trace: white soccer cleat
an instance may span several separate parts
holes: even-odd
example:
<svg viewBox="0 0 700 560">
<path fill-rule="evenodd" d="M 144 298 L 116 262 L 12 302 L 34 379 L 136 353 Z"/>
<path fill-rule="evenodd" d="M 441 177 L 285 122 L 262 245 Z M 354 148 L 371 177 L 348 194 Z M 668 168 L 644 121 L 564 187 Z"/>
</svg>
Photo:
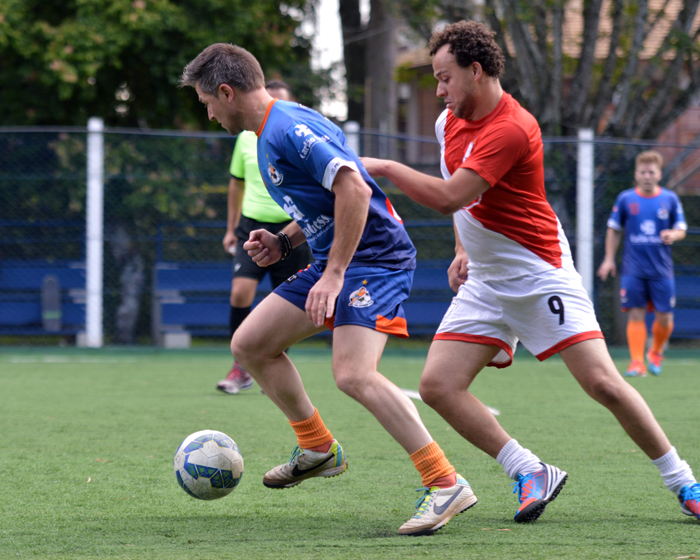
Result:
<svg viewBox="0 0 700 560">
<path fill-rule="evenodd" d="M 283 489 L 295 486 L 308 478 L 317 477 L 332 477 L 342 474 L 348 467 L 346 456 L 339 443 L 335 439 L 327 453 L 316 452 L 295 447 L 289 461 L 269 471 L 263 478 L 263 483 L 266 487 Z"/>
<path fill-rule="evenodd" d="M 452 487 L 443 489 L 438 487 L 425 488 L 417 489 L 424 492 L 423 496 L 416 502 L 416 514 L 399 528 L 399 534 L 413 536 L 427 535 L 435 532 L 443 527 L 455 516 L 467 510 L 477 503 L 477 499 L 468 482 L 457 474 L 457 483 Z"/>
</svg>

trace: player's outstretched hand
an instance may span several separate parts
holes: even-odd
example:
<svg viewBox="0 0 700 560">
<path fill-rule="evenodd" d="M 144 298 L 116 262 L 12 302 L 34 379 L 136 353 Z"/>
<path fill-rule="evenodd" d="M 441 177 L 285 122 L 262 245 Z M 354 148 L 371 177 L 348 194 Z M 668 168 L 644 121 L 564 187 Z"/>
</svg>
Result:
<svg viewBox="0 0 700 560">
<path fill-rule="evenodd" d="M 310 290 L 307 297 L 305 309 L 307 315 L 317 328 L 324 324 L 326 318 L 331 318 L 334 314 L 336 301 L 343 285 L 344 279 L 343 275 L 335 275 L 326 270 L 318 281 Z"/>
<path fill-rule="evenodd" d="M 269 266 L 278 261 L 281 257 L 280 239 L 275 235 L 264 229 L 250 231 L 249 240 L 244 243 L 243 247 L 255 263 L 259 266 L 264 267 Z"/>
<path fill-rule="evenodd" d="M 601 278 L 601 280 L 605 281 L 610 273 L 611 277 L 616 277 L 616 265 L 614 261 L 610 261 L 604 260 L 600 266 L 597 272 L 597 276 Z"/>
<path fill-rule="evenodd" d="M 460 286 L 466 282 L 468 274 L 468 256 L 464 253 L 458 253 L 448 268 L 448 279 L 450 287 L 453 291 L 458 292 Z"/>
</svg>

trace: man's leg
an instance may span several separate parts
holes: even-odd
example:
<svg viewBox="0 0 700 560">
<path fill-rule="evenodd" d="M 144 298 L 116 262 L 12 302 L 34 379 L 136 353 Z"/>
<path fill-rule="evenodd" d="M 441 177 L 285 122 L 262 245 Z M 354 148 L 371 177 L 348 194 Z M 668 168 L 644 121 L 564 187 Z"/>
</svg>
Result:
<svg viewBox="0 0 700 560">
<path fill-rule="evenodd" d="M 290 421 L 300 421 L 310 418 L 314 413 L 314 408 L 306 393 L 300 376 L 294 365 L 284 352 L 291 345 L 325 328 L 316 328 L 308 318 L 303 310 L 273 292 L 256 306 L 233 336 L 231 344 L 232 352 L 243 366 L 255 379 L 268 396 L 280 409 Z"/>
<path fill-rule="evenodd" d="M 277 405 L 287 418 L 297 437 L 297 445 L 289 461 L 269 471 L 263 478 L 263 483 L 270 488 L 289 488 L 297 485 L 308 478 L 337 476 L 347 469 L 347 462 L 343 450 L 326 427 L 305 391 L 300 375 L 285 353 L 285 348 L 325 328 L 316 328 L 301 309 L 273 292 L 257 306 L 232 337 L 231 350 L 255 379 L 269 398 Z"/>
<path fill-rule="evenodd" d="M 593 339 L 572 345 L 559 353 L 571 372 L 587 394 L 610 410 L 630 437 L 647 455 L 659 470 L 665 485 L 680 499 L 683 512 L 700 518 L 700 489 L 688 464 L 680 458 L 656 420 L 647 404 L 635 389 L 623 380 L 617 371 L 602 339 Z"/>
<path fill-rule="evenodd" d="M 671 444 L 651 412 L 647 404 L 638 392 L 620 376 L 611 359 L 603 339 L 593 339 L 577 343 L 561 351 L 560 355 L 571 372 L 587 394 L 610 410 L 631 438 L 652 460 L 660 457 L 671 449 Z"/>
<path fill-rule="evenodd" d="M 482 402 L 468 390 L 475 377 L 500 351 L 500 347 L 464 342 L 436 340 L 431 345 L 420 383 L 420 394 L 425 403 L 434 409 L 465 439 L 494 458 L 511 438 L 504 430 Z"/>
<path fill-rule="evenodd" d="M 567 473 L 553 466 L 542 463 L 538 457 L 509 436 L 486 407 L 468 389 L 478 373 L 495 358 L 500 351 L 500 347 L 459 341 L 435 340 L 432 344 L 421 380 L 420 389 L 421 396 L 426 403 L 433 408 L 459 433 L 468 441 L 497 460 L 509 477 L 516 481 L 520 505 L 514 517 L 515 522 L 533 522 L 542 514 L 547 504 L 556 498 L 566 481 Z"/>
<path fill-rule="evenodd" d="M 649 370 L 655 375 L 660 375 L 662 371 L 662 362 L 664 358 L 663 353 L 673 331 L 674 323 L 672 312 L 656 312 L 654 321 L 652 327 L 652 346 L 647 354 L 647 358 L 649 363 Z"/>
<path fill-rule="evenodd" d="M 455 470 L 423 424 L 415 405 L 406 394 L 377 370 L 388 335 L 363 326 L 353 325 L 344 325 L 335 327 L 333 341 L 333 372 L 338 387 L 369 410 L 386 430 L 409 454 L 421 476 L 426 492 L 413 517 L 398 530 L 401 535 L 421 535 L 433 533 L 441 528 L 453 517 L 474 505 L 477 500 L 467 481 L 455 473 Z"/>
<path fill-rule="evenodd" d="M 249 314 L 257 290 L 258 282 L 257 278 L 239 277 L 233 277 L 230 298 L 229 329 L 231 337 Z M 249 389 L 253 384 L 253 380 L 243 367 L 236 361 L 234 356 L 234 362 L 231 369 L 226 378 L 220 381 L 217 385 L 217 389 L 229 394 L 236 394 L 243 390 Z"/>
<path fill-rule="evenodd" d="M 647 329 L 645 319 L 646 313 L 646 309 L 642 307 L 633 307 L 628 310 L 628 319 L 626 331 L 631 361 L 630 365 L 624 375 L 632 377 L 636 376 L 641 377 L 646 376 L 646 368 L 644 364 L 644 356 L 647 337 Z"/>
</svg>

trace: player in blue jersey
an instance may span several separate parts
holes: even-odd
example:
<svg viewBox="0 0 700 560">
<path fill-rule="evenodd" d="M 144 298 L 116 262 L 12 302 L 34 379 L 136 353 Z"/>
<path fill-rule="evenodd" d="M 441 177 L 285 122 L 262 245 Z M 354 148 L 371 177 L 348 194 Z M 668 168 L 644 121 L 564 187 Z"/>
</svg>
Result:
<svg viewBox="0 0 700 560">
<path fill-rule="evenodd" d="M 647 308 L 655 310 L 655 317 L 652 329 L 653 341 L 647 356 L 649 371 L 658 376 L 662 370 L 663 350 L 673 330 L 673 308 L 675 304 L 675 290 L 673 264 L 671 257 L 671 244 L 685 238 L 687 227 L 679 198 L 675 193 L 659 186 L 662 175 L 663 158 L 660 153 L 651 150 L 639 153 L 635 161 L 635 177 L 636 187 L 622 192 L 618 196 L 609 219 L 605 247 L 605 257 L 597 273 L 605 281 L 609 274 L 616 275 L 615 257 L 624 229 L 625 241 L 622 258 L 622 270 L 620 296 L 623 310 L 628 312 L 627 335 L 631 361 L 625 375 L 643 377 L 647 374 L 644 359 L 647 331 L 645 319 Z"/>
<path fill-rule="evenodd" d="M 466 480 L 459 476 L 424 426 L 411 399 L 376 370 L 389 334 L 408 336 L 402 304 L 410 292 L 415 264 L 415 249 L 390 202 L 348 146 L 342 131 L 321 115 L 301 105 L 273 99 L 264 88 L 264 75 L 257 60 L 246 50 L 233 45 L 216 44 L 206 48 L 184 70 L 180 84 L 194 87 L 211 120 L 216 120 L 232 135 L 244 130 L 256 131 L 260 172 L 271 195 L 295 221 L 276 235 L 264 230 L 252 231 L 244 247 L 258 264 L 265 267 L 286 258 L 293 248 L 307 241 L 317 262 L 289 278 L 253 310 L 232 337 L 231 351 L 288 419 L 296 434 L 298 444 L 288 462 L 271 470 L 262 479 L 269 488 L 290 488 L 311 477 L 333 477 L 347 469 L 346 454 L 330 433 L 307 394 L 300 376 L 284 349 L 327 328 L 334 329 L 332 367 L 337 386 L 367 408 L 410 456 L 422 478 L 424 495 L 414 516 L 401 526 L 399 534 L 424 535 L 440 529 L 453 517 L 478 501 Z"/>
</svg>

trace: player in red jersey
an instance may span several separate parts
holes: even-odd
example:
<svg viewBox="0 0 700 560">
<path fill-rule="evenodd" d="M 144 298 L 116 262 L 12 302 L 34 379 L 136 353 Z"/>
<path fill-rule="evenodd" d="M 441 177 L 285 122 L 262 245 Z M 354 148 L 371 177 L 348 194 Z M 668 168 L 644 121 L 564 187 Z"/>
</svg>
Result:
<svg viewBox="0 0 700 560">
<path fill-rule="evenodd" d="M 447 273 L 456 295 L 431 345 L 420 386 L 421 397 L 470 442 L 496 459 L 516 483 L 520 504 L 514 519 L 519 522 L 535 521 L 563 487 L 568 473 L 544 462 L 508 435 L 485 406 L 469 390 L 472 381 L 485 366 L 507 367 L 518 340 L 542 361 L 557 352 L 586 393 L 611 411 L 628 434 L 659 469 L 665 485 L 678 496 L 683 513 L 700 518 L 700 487 L 687 463 L 680 459 L 640 394 L 624 381 L 612 362 L 596 320 L 592 304 L 573 265 L 567 239 L 545 196 L 541 132 L 535 119 L 501 88 L 499 77 L 504 68 L 504 56 L 490 33 L 481 23 L 461 21 L 433 34 L 430 45 L 438 97 L 444 98 L 447 108 L 435 127 L 443 150 L 442 165 L 444 179 L 425 175 L 396 162 L 362 158 L 369 174 L 386 177 L 414 200 L 444 214 L 453 214 L 457 233 L 456 256 Z"/>
</svg>

